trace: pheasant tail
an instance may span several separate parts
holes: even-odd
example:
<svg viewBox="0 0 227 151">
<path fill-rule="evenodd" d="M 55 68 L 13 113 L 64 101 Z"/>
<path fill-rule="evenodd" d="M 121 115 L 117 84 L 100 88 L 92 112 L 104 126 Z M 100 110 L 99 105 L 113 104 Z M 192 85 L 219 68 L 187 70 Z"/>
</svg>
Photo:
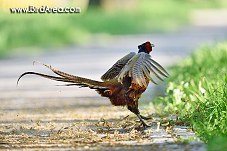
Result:
<svg viewBox="0 0 227 151">
<path fill-rule="evenodd" d="M 44 66 L 48 68 L 53 72 L 59 76 L 54 76 L 40 73 L 34 72 L 26 72 L 24 73 L 18 78 L 17 83 L 18 84 L 21 78 L 26 75 L 33 74 L 31 75 L 36 75 L 49 79 L 57 81 L 65 82 L 68 83 L 64 85 L 69 86 L 74 86 L 88 87 L 92 89 L 94 89 L 107 90 L 108 88 L 106 84 L 106 83 L 89 79 L 77 76 L 72 75 L 55 69 L 50 66 L 43 64 Z"/>
</svg>

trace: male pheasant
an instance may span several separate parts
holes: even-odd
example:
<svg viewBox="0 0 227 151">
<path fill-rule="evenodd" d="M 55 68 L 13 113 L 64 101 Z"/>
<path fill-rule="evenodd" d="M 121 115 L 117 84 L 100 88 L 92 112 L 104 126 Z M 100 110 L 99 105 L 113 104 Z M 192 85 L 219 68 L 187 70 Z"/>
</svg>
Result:
<svg viewBox="0 0 227 151">
<path fill-rule="evenodd" d="M 156 83 L 150 75 L 153 75 L 162 81 L 161 76 L 168 77 L 168 73 L 160 64 L 153 60 L 149 54 L 154 46 L 154 45 L 149 42 L 146 42 L 138 46 L 139 50 L 137 54 L 135 52 L 131 52 L 119 60 L 101 77 L 102 81 L 97 81 L 69 74 L 55 69 L 50 66 L 42 64 L 59 76 L 53 76 L 35 72 L 26 72 L 21 75 L 18 79 L 17 84 L 20 79 L 24 76 L 29 74 L 38 75 L 49 79 L 58 81 L 67 82 L 66 86 L 74 86 L 88 87 L 91 89 L 95 89 L 101 96 L 109 98 L 112 104 L 116 106 L 127 106 L 128 110 L 129 110 L 138 116 L 144 127 L 150 126 L 143 121 L 149 119 L 141 115 L 138 108 L 138 101 L 142 94 L 146 89 L 151 80 L 155 85 Z"/>
</svg>

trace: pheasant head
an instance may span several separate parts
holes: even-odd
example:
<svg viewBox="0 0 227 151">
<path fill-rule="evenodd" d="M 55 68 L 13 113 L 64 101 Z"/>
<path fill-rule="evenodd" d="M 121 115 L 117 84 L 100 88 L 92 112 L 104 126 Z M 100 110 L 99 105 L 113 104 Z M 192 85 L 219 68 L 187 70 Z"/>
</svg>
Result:
<svg viewBox="0 0 227 151">
<path fill-rule="evenodd" d="M 143 52 L 147 53 L 148 54 L 152 51 L 152 47 L 154 47 L 154 44 L 152 44 L 148 41 L 138 46 L 139 51 L 138 52 L 138 53 Z"/>
</svg>

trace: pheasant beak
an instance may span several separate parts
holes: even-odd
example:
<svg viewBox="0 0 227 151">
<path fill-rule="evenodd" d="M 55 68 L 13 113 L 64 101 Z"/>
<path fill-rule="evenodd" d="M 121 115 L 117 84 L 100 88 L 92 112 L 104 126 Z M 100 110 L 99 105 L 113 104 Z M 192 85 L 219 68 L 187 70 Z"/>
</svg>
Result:
<svg viewBox="0 0 227 151">
<path fill-rule="evenodd" d="M 151 47 L 155 47 L 155 45 L 153 44 L 151 44 Z"/>
</svg>

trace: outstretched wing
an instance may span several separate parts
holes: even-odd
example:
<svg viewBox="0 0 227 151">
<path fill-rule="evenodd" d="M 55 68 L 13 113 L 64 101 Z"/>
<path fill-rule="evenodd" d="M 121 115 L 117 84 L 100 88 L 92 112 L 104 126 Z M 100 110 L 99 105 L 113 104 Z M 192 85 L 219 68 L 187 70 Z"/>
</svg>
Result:
<svg viewBox="0 0 227 151">
<path fill-rule="evenodd" d="M 136 53 L 135 52 L 131 52 L 125 56 L 117 61 L 105 74 L 101 76 L 101 78 L 103 81 L 107 81 L 112 79 L 116 77 L 120 72 L 122 69 L 132 57 L 136 55 Z"/>
<path fill-rule="evenodd" d="M 124 78 L 125 77 L 127 76 L 132 77 L 132 80 L 137 83 L 142 87 L 143 86 L 147 86 L 146 79 L 147 78 L 156 84 L 151 75 L 152 74 L 156 77 L 162 81 L 164 80 L 161 77 L 161 76 L 168 77 L 168 73 L 167 72 L 160 64 L 153 60 L 149 54 L 141 52 L 133 56 L 123 68 L 121 71 L 121 72 L 118 77 L 118 81 L 122 83 Z"/>
</svg>

